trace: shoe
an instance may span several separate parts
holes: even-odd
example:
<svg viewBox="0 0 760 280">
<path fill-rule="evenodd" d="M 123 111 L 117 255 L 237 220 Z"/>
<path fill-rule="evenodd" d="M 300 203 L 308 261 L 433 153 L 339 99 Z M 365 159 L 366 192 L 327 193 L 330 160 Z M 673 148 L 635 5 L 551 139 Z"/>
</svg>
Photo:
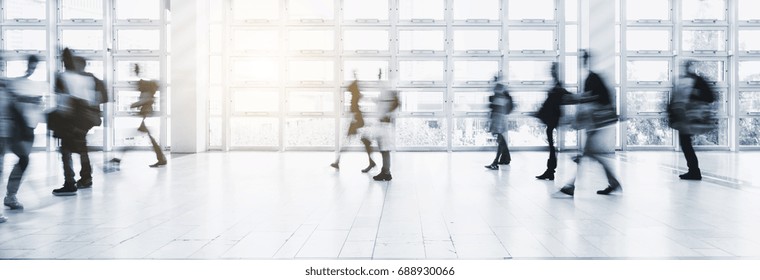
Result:
<svg viewBox="0 0 760 280">
<path fill-rule="evenodd" d="M 499 166 L 495 163 L 490 165 L 485 166 L 485 168 L 492 170 L 499 170 Z"/>
<path fill-rule="evenodd" d="M 579 163 L 582 158 L 582 155 L 576 155 L 572 157 L 572 161 L 576 163 Z"/>
<path fill-rule="evenodd" d="M 374 161 L 370 161 L 370 162 L 369 166 L 364 169 L 361 170 L 362 173 L 366 173 L 368 172 L 376 166 L 376 163 Z"/>
<path fill-rule="evenodd" d="M 559 190 L 560 192 L 569 196 L 574 196 L 574 192 L 575 186 L 573 185 L 566 185 Z"/>
<path fill-rule="evenodd" d="M 159 161 L 151 165 L 149 165 L 149 167 L 154 168 L 167 165 L 167 161 Z"/>
<path fill-rule="evenodd" d="M 7 218 L 4 216 L 0 215 L 0 223 L 3 223 L 7 221 Z"/>
<path fill-rule="evenodd" d="M 23 204 L 19 203 L 15 196 L 9 197 L 10 196 L 6 196 L 4 200 L 4 205 L 8 207 L 12 210 L 23 210 L 24 208 Z"/>
<path fill-rule="evenodd" d="M 555 179 L 554 174 L 554 172 L 545 171 L 544 173 L 538 176 L 536 176 L 537 179 L 542 180 L 553 180 Z"/>
<path fill-rule="evenodd" d="M 680 175 L 680 179 L 687 180 L 701 180 L 702 178 L 701 173 L 691 172 L 687 172 L 687 173 Z"/>
<path fill-rule="evenodd" d="M 333 162 L 335 163 L 332 163 L 329 165 L 337 170 L 339 170 L 339 162 Z"/>
<path fill-rule="evenodd" d="M 390 173 L 381 173 L 377 175 L 372 178 L 376 181 L 388 181 L 392 180 L 392 177 Z"/>
<path fill-rule="evenodd" d="M 509 165 L 511 161 L 499 161 L 498 164 L 501 165 Z"/>
<path fill-rule="evenodd" d="M 91 179 L 85 180 L 81 180 L 80 178 L 80 180 L 76 182 L 76 188 L 79 189 L 91 189 L 93 184 Z"/>
<path fill-rule="evenodd" d="M 72 196 L 76 195 L 77 190 L 76 186 L 64 186 L 64 187 L 57 189 L 53 190 L 53 195 L 58 196 Z"/>
<path fill-rule="evenodd" d="M 609 194 L 614 192 L 618 192 L 622 191 L 622 187 L 618 185 L 618 186 L 613 187 L 611 186 L 606 187 L 605 189 L 597 191 L 597 194 L 602 195 L 609 195 Z"/>
</svg>

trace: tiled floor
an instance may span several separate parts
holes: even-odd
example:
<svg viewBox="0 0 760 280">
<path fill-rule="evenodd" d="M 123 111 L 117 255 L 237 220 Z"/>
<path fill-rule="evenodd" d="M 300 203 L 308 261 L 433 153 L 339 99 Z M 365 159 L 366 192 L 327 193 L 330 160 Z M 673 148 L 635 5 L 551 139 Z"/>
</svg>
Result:
<svg viewBox="0 0 760 280">
<path fill-rule="evenodd" d="M 232 152 L 174 156 L 167 168 L 151 169 L 146 166 L 153 161 L 148 153 L 133 153 L 126 158 L 121 172 L 106 174 L 96 171 L 94 189 L 80 191 L 76 197 L 55 197 L 49 192 L 63 182 L 57 153 L 35 153 L 19 197 L 26 207 L 23 212 L 4 210 L 9 221 L 0 225 L 0 259 L 89 259 L 318 259 L 457 259 L 564 258 L 760 258 L 760 173 L 754 163 L 760 158 L 760 152 L 699 152 L 705 178 L 702 182 L 679 181 L 676 175 L 686 164 L 678 152 L 618 152 L 613 160 L 625 192 L 607 197 L 594 194 L 606 185 L 595 164 L 582 164 L 575 198 L 553 198 L 553 193 L 577 171 L 568 154 L 561 154 L 557 182 L 534 180 L 544 169 L 546 156 L 545 152 L 513 152 L 513 163 L 496 172 L 482 168 L 493 157 L 491 152 L 433 153 L 394 153 L 392 182 L 373 182 L 370 175 L 358 172 L 366 163 L 361 153 L 346 153 L 339 173 L 328 166 L 335 154 L 326 152 Z M 16 159 L 7 154 L 4 178 Z M 93 153 L 93 162 L 102 162 L 102 154 Z"/>
</svg>

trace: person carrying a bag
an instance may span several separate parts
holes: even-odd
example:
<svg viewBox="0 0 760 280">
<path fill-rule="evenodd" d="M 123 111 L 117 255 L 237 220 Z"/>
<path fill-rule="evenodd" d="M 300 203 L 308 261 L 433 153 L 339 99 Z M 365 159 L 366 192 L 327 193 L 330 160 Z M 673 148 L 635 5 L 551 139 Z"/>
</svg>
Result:
<svg viewBox="0 0 760 280">
<path fill-rule="evenodd" d="M 98 90 L 104 87 L 98 86 L 101 81 L 93 76 L 83 74 L 82 66 L 77 67 L 74 56 L 67 47 L 63 52 L 62 57 L 65 71 L 56 75 L 55 86 L 57 105 L 55 110 L 48 115 L 48 121 L 51 125 L 55 137 L 61 139 L 60 151 L 62 158 L 65 181 L 63 187 L 52 191 L 55 196 L 69 196 L 76 195 L 77 189 L 92 188 L 92 168 L 87 150 L 86 135 L 90 129 L 101 124 L 99 104 L 105 101 L 100 97 L 107 95 Z M 75 180 L 75 174 L 73 169 L 72 152 L 80 155 L 81 168 L 80 173 L 80 180 Z"/>
<path fill-rule="evenodd" d="M 671 127 L 679 131 L 679 140 L 682 150 L 687 162 L 688 172 L 679 176 L 682 180 L 702 180 L 701 171 L 699 167 L 698 159 L 694 150 L 692 142 L 693 135 L 698 134 L 706 133 L 716 128 L 718 121 L 716 117 L 716 113 L 712 105 L 717 99 L 713 90 L 706 80 L 695 72 L 693 67 L 696 62 L 692 60 L 688 60 L 683 63 L 683 75 L 679 78 L 673 91 L 673 96 L 668 104 L 669 122 Z"/>
</svg>

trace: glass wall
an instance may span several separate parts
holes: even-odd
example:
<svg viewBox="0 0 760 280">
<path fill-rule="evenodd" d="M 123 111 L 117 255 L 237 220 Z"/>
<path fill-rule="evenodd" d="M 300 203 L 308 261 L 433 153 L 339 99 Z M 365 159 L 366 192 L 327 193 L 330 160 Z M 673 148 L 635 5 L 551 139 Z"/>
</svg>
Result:
<svg viewBox="0 0 760 280">
<path fill-rule="evenodd" d="M 158 0 L 75 0 L 42 1 L 32 0 L 8 0 L 0 2 L 3 12 L 0 16 L 3 55 L 6 59 L 3 74 L 8 77 L 21 76 L 26 68 L 26 57 L 32 54 L 40 57 L 41 62 L 31 79 L 35 86 L 45 98 L 46 107 L 55 104 L 51 83 L 58 71 L 62 71 L 60 52 L 67 47 L 76 55 L 87 59 L 86 70 L 105 82 L 114 102 L 102 106 L 104 125 L 95 128 L 88 134 L 88 145 L 95 149 L 106 149 L 116 146 L 151 146 L 148 138 L 135 131 L 140 123 L 135 110 L 128 107 L 140 97 L 135 85 L 140 78 L 157 80 L 161 86 L 157 95 L 158 101 L 154 107 L 156 112 L 154 116 L 146 120 L 146 124 L 163 147 L 167 147 L 169 142 L 166 126 L 169 115 L 167 109 L 170 88 L 165 61 L 169 58 L 166 49 L 167 40 L 164 1 Z M 52 149 L 57 144 L 49 138 L 44 124 L 40 124 L 36 130 L 35 147 Z M 143 72 L 142 77 L 136 77 L 133 71 L 135 65 L 140 65 Z"/>
<path fill-rule="evenodd" d="M 350 116 L 348 108 L 350 96 L 345 89 L 355 78 L 359 80 L 364 99 L 359 103 L 370 121 L 375 115 L 373 100 L 384 89 L 398 90 L 402 104 L 397 118 L 396 141 L 398 150 L 447 150 L 480 149 L 494 145 L 487 130 L 488 100 L 495 76 L 501 75 L 520 101 L 540 103 L 550 85 L 549 66 L 553 61 L 567 61 L 568 84 L 577 88 L 578 1 L 540 0 L 380 0 L 261 1 L 227 0 L 211 2 L 212 66 L 209 133 L 210 149 L 332 150 L 343 144 Z M 514 114 L 509 139 L 515 147 L 546 147 L 545 132 L 530 115 L 537 109 L 534 104 Z M 573 147 L 577 142 L 576 132 L 561 133 L 562 146 Z M 354 140 L 345 144 L 357 147 L 360 143 Z"/>
</svg>

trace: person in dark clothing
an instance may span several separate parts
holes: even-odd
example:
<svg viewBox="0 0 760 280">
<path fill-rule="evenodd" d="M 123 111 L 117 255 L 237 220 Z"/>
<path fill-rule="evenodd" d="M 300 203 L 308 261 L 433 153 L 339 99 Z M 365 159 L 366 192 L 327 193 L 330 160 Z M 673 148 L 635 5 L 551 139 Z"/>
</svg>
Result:
<svg viewBox="0 0 760 280">
<path fill-rule="evenodd" d="M 684 62 L 683 67 L 683 75 L 679 79 L 674 90 L 673 98 L 668 106 L 670 122 L 672 127 L 679 131 L 679 142 L 683 153 L 687 162 L 688 172 L 679 176 L 682 180 L 701 180 L 702 176 L 698 161 L 692 142 L 693 135 L 709 132 L 717 126 L 717 121 L 714 110 L 711 105 L 717 99 L 713 90 L 706 80 L 695 72 L 693 68 L 695 61 L 689 60 Z"/>
<path fill-rule="evenodd" d="M 593 159 L 600 163 L 604 171 L 609 184 L 605 189 L 597 191 L 597 194 L 605 195 L 622 190 L 621 186 L 614 174 L 610 164 L 601 156 L 604 152 L 602 149 L 605 139 L 601 133 L 601 129 L 616 123 L 618 118 L 612 102 L 611 93 L 601 77 L 593 71 L 588 70 L 588 76 L 584 84 L 584 96 L 575 98 L 573 102 L 587 107 L 581 112 L 586 112 L 588 116 L 588 121 L 584 128 L 586 132 L 586 142 L 583 149 L 583 156 Z M 560 193 L 570 196 L 574 196 L 576 176 L 572 181 L 560 189 Z M 583 61 L 584 68 L 588 69 L 590 56 L 588 52 L 584 50 Z M 580 165 L 580 158 L 578 162 Z"/>
<path fill-rule="evenodd" d="M 62 55 L 65 71 L 57 75 L 55 83 L 55 89 L 58 106 L 55 111 L 48 116 L 48 128 L 54 131 L 53 136 L 61 140 L 60 151 L 62 157 L 65 181 L 63 187 L 52 191 L 55 196 L 67 196 L 76 195 L 77 189 L 92 188 L 92 168 L 89 157 L 86 140 L 87 132 L 93 127 L 101 124 L 99 105 L 102 101 L 101 97 L 108 94 L 96 91 L 106 88 L 96 85 L 103 82 L 92 76 L 83 74 L 76 64 L 76 59 L 67 47 Z M 80 155 L 81 168 L 80 173 L 80 180 L 76 181 L 73 168 L 72 153 L 76 153 Z"/>
<path fill-rule="evenodd" d="M 146 80 L 140 79 L 137 84 L 137 88 L 140 93 L 139 100 L 136 102 L 130 105 L 130 108 L 139 108 L 139 114 L 142 118 L 141 124 L 137 129 L 139 132 L 146 133 L 151 141 L 152 147 L 157 159 L 156 163 L 149 165 L 149 167 L 159 167 L 167 164 L 167 160 L 160 146 L 150 132 L 145 124 L 145 119 L 153 115 L 153 106 L 155 102 L 155 95 L 159 88 L 158 82 L 151 80 Z M 128 149 L 127 147 L 122 149 L 122 154 L 121 158 L 117 157 L 110 160 L 111 168 L 108 170 L 118 170 L 121 160 Z M 137 77 L 140 77 L 141 71 L 139 65 L 135 63 L 134 68 L 134 72 Z"/>
<path fill-rule="evenodd" d="M 499 170 L 499 164 L 508 165 L 511 161 L 511 157 L 506 140 L 505 135 L 507 131 L 507 115 L 513 110 L 513 101 L 506 87 L 500 81 L 501 76 L 497 76 L 493 78 L 496 83 L 493 90 L 494 94 L 489 97 L 491 111 L 490 114 L 490 119 L 489 132 L 496 136 L 497 146 L 496 156 L 491 164 L 484 167 L 493 170 Z"/>
<path fill-rule="evenodd" d="M 557 165 L 557 158 L 553 135 L 555 129 L 558 127 L 561 114 L 560 106 L 568 102 L 563 102 L 563 98 L 566 100 L 570 93 L 564 88 L 558 76 L 559 64 L 555 61 L 551 67 L 550 71 L 555 85 L 549 91 L 546 99 L 535 116 L 546 125 L 546 133 L 549 146 L 549 158 L 547 161 L 547 168 L 544 173 L 536 177 L 537 179 L 548 180 L 554 180 L 554 175 Z"/>
</svg>

